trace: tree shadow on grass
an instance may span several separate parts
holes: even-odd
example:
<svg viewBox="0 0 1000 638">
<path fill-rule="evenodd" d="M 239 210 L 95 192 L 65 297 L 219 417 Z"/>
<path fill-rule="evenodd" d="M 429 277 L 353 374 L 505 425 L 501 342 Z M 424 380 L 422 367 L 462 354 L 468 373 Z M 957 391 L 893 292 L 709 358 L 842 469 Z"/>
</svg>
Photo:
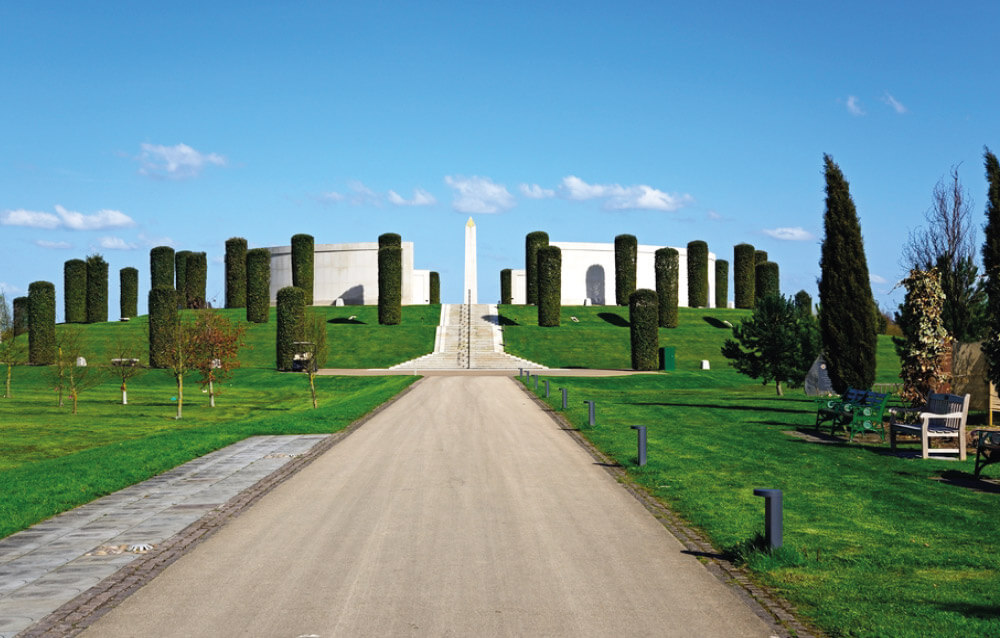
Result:
<svg viewBox="0 0 1000 638">
<path fill-rule="evenodd" d="M 502 315 L 497 316 L 495 315 L 484 315 L 482 318 L 488 321 L 497 323 L 501 326 L 516 326 L 520 325 L 518 322 L 511 319 Z"/>
<path fill-rule="evenodd" d="M 727 325 L 727 323 L 714 317 L 708 316 L 704 316 L 703 320 L 713 327 L 723 329 L 729 330 L 733 327 L 731 325 Z"/>
<path fill-rule="evenodd" d="M 365 324 L 365 322 L 355 319 L 346 318 L 340 317 L 328 319 L 328 323 L 333 324 Z"/>
<path fill-rule="evenodd" d="M 622 327 L 629 327 L 630 323 L 629 321 L 617 314 L 608 312 L 600 312 L 597 316 L 606 322 L 615 326 Z"/>
<path fill-rule="evenodd" d="M 808 411 L 800 409 L 765 406 L 730 405 L 668 402 L 628 402 L 622 404 L 629 405 L 674 407 L 688 407 L 708 409 L 718 409 L 738 411 L 777 412 L 796 414 L 802 414 Z"/>
<path fill-rule="evenodd" d="M 980 492 L 998 494 L 1000 494 L 1000 484 L 991 481 L 975 478 L 973 474 L 957 470 L 948 470 L 941 473 L 940 478 L 936 478 L 939 482 Z"/>
<path fill-rule="evenodd" d="M 964 603 L 948 602 L 949 603 L 937 605 L 939 609 L 953 613 L 958 613 L 967 617 L 973 617 L 985 619 L 994 619 L 1000 616 L 1000 605 L 990 605 L 988 604 L 976 605 Z"/>
</svg>

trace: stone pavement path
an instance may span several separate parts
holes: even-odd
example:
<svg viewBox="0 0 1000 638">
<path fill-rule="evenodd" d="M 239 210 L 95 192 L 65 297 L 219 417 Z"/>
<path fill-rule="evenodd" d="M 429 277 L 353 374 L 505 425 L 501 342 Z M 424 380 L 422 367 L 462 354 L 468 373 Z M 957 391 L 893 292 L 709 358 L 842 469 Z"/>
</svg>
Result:
<svg viewBox="0 0 1000 638">
<path fill-rule="evenodd" d="M 400 635 L 507 636 L 768 636 L 774 633 L 733 591 L 708 572 L 672 535 L 509 379 L 498 377 L 428 377 L 350 436 L 276 488 L 91 626 L 84 636 L 396 636 Z"/>
<path fill-rule="evenodd" d="M 303 436 L 260 436 L 250 438 L 199 458 L 158 476 L 54 517 L 0 540 L 0 638 L 13 636 L 46 616 L 65 603 L 139 557 L 142 552 L 128 551 L 131 545 L 147 544 L 155 547 L 210 511 L 313 447 L 328 435 Z"/>
</svg>

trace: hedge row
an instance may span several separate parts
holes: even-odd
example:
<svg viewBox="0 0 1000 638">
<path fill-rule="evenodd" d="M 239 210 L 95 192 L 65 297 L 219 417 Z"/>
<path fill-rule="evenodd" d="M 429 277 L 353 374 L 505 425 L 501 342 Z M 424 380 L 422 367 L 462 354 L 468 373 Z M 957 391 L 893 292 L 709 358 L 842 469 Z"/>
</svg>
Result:
<svg viewBox="0 0 1000 638">
<path fill-rule="evenodd" d="M 247 251 L 247 294 L 246 317 L 248 322 L 261 323 L 267 323 L 269 319 L 270 262 L 271 254 L 267 248 L 256 248 Z"/>
<path fill-rule="evenodd" d="M 429 281 L 429 304 L 440 304 L 440 278 L 439 273 L 435 271 L 431 271 Z"/>
<path fill-rule="evenodd" d="M 135 318 L 138 314 L 138 284 L 139 272 L 136 268 L 130 267 L 120 269 L 120 316 L 123 318 Z"/>
<path fill-rule="evenodd" d="M 728 304 L 728 286 L 729 262 L 725 260 L 716 259 L 715 266 L 715 297 L 714 302 L 716 308 L 727 308 Z"/>
<path fill-rule="evenodd" d="M 157 246 L 150 250 L 150 266 L 151 288 L 166 287 L 171 288 L 175 286 L 174 276 L 175 268 L 175 253 L 174 249 L 168 246 Z"/>
<path fill-rule="evenodd" d="M 687 249 L 687 273 L 688 295 L 688 306 L 693 308 L 708 307 L 708 289 L 709 285 L 708 264 L 708 247 L 706 242 L 699 240 L 688 242 Z"/>
<path fill-rule="evenodd" d="M 49 365 L 55 362 L 56 354 L 55 321 L 55 287 L 51 282 L 43 281 L 37 281 L 30 284 L 28 297 L 29 301 L 28 324 L 29 346 L 29 363 L 33 365 Z"/>
<path fill-rule="evenodd" d="M 306 234 L 296 234 L 291 237 L 291 255 L 292 285 L 302 290 L 305 296 L 305 305 L 309 306 L 313 305 L 314 277 L 314 263 L 315 245 L 313 236 Z"/>
<path fill-rule="evenodd" d="M 655 291 L 647 289 L 638 289 L 629 298 L 630 326 L 630 337 L 632 368 L 636 370 L 656 370 L 659 366 L 658 317 L 658 299 Z"/>
<path fill-rule="evenodd" d="M 402 252 L 399 246 L 389 244 L 378 249 L 378 316 L 379 324 L 386 325 L 399 325 L 401 318 Z"/>
<path fill-rule="evenodd" d="M 666 328 L 676 328 L 678 324 L 679 286 L 679 253 L 675 248 L 665 247 L 654 252 L 654 265 L 656 290 L 658 301 L 658 326 Z"/>
<path fill-rule="evenodd" d="M 500 304 L 512 304 L 512 269 L 502 269 L 500 272 Z"/>
<path fill-rule="evenodd" d="M 148 296 L 149 328 L 149 365 L 153 368 L 165 368 L 170 366 L 170 351 L 172 347 L 178 322 L 178 293 L 172 287 L 164 286 L 159 286 L 151 289 Z"/>
<path fill-rule="evenodd" d="M 526 298 L 525 303 L 529 305 L 538 303 L 538 260 L 537 256 L 540 249 L 549 245 L 549 239 L 548 234 L 543 231 L 534 231 L 526 235 L 526 262 L 525 266 L 526 284 Z"/>
<path fill-rule="evenodd" d="M 561 286 L 561 250 L 555 246 L 545 246 L 538 251 L 538 293 L 539 297 L 538 310 L 538 325 L 545 327 L 560 326 Z"/>
<path fill-rule="evenodd" d="M 294 355 L 299 347 L 294 343 L 304 341 L 305 331 L 305 291 L 292 285 L 278 290 L 277 297 L 276 364 L 278 370 L 292 371 L 294 363 Z"/>
<path fill-rule="evenodd" d="M 779 268 L 777 263 L 766 261 L 757 265 L 755 271 L 755 282 L 756 300 L 758 304 L 762 298 L 780 295 L 779 276 Z"/>
<path fill-rule="evenodd" d="M 616 305 L 622 306 L 630 304 L 630 296 L 636 290 L 637 250 L 637 240 L 634 235 L 623 234 L 615 237 L 614 244 L 615 259 Z"/>
<path fill-rule="evenodd" d="M 28 296 L 17 297 L 12 300 L 13 318 L 13 325 L 14 335 L 17 336 L 28 332 L 29 302 L 29 297 Z"/>
<path fill-rule="evenodd" d="M 734 284 L 734 304 L 736 308 L 750 309 L 755 306 L 755 264 L 754 259 L 755 249 L 751 244 L 742 243 L 734 246 L 734 270 L 733 274 Z"/>
<path fill-rule="evenodd" d="M 207 256 L 205 252 L 192 252 L 187 255 L 184 295 L 187 308 L 198 309 L 206 307 L 207 267 Z"/>
<path fill-rule="evenodd" d="M 108 322 L 108 264 L 101 255 L 96 254 L 87 257 L 86 264 L 87 276 L 86 293 L 87 323 Z"/>
<path fill-rule="evenodd" d="M 64 267 L 64 323 L 87 323 L 87 263 L 80 259 L 73 259 L 65 262 Z"/>
<path fill-rule="evenodd" d="M 247 270 L 246 271 L 247 240 L 240 237 L 231 237 L 225 243 L 225 308 L 241 308 L 246 306 Z"/>
</svg>

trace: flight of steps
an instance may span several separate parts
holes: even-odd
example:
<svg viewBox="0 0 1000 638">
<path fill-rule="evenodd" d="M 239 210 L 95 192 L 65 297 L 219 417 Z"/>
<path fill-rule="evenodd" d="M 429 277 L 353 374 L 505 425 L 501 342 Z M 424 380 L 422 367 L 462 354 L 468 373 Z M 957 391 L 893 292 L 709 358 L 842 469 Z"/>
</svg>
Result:
<svg viewBox="0 0 1000 638">
<path fill-rule="evenodd" d="M 396 370 L 445 369 L 481 369 L 514 370 L 521 368 L 532 369 L 546 369 L 542 365 L 507 354 L 503 350 L 502 331 L 496 306 L 485 304 L 442 304 L 440 324 L 437 329 L 434 352 L 391 367 Z"/>
</svg>

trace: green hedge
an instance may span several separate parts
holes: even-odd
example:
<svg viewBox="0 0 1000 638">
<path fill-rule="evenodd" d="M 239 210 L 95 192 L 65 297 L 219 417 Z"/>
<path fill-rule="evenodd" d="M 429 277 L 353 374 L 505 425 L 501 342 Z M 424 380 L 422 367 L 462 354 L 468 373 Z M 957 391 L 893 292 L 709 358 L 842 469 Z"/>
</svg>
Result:
<svg viewBox="0 0 1000 638">
<path fill-rule="evenodd" d="M 512 304 L 512 270 L 508 268 L 500 270 L 500 304 Z"/>
<path fill-rule="evenodd" d="M 716 259 L 715 266 L 715 284 L 714 303 L 716 308 L 728 308 L 728 286 L 729 262 L 725 260 Z"/>
<path fill-rule="evenodd" d="M 186 262 L 185 291 L 186 307 L 192 309 L 198 309 L 207 307 L 206 300 L 207 274 L 207 256 L 205 252 L 190 252 L 187 257 Z"/>
<path fill-rule="evenodd" d="M 796 307 L 803 316 L 810 317 L 812 316 L 812 297 L 804 290 L 800 290 L 794 297 L 794 302 Z"/>
<path fill-rule="evenodd" d="M 17 297 L 12 300 L 13 320 L 13 325 L 14 335 L 17 336 L 28 332 L 28 319 L 30 311 L 29 306 L 29 297 L 28 296 Z"/>
<path fill-rule="evenodd" d="M 754 255 L 754 267 L 768 261 L 768 252 L 761 250 L 755 250 Z"/>
<path fill-rule="evenodd" d="M 175 253 L 174 249 L 168 246 L 157 246 L 150 250 L 150 275 L 151 279 L 150 288 L 166 287 L 173 288 L 175 285 L 174 275 L 175 269 Z"/>
<path fill-rule="evenodd" d="M 636 289 L 637 273 L 637 240 L 634 235 L 624 234 L 615 237 L 614 243 L 615 255 L 615 280 L 616 304 L 622 306 L 630 304 L 630 296 Z"/>
<path fill-rule="evenodd" d="M 383 248 L 391 246 L 401 248 L 402 244 L 401 236 L 396 233 L 383 233 L 378 238 L 378 242 L 379 248 Z"/>
<path fill-rule="evenodd" d="M 125 318 L 133 318 L 137 316 L 138 312 L 138 281 L 139 273 L 137 269 L 133 267 L 128 267 L 120 269 L 120 317 Z"/>
<path fill-rule="evenodd" d="M 55 362 L 56 352 L 55 323 L 55 287 L 51 282 L 43 281 L 37 281 L 30 284 L 28 297 L 29 301 L 28 331 L 29 339 L 29 364 L 34 365 L 49 365 Z"/>
<path fill-rule="evenodd" d="M 636 370 L 656 370 L 659 366 L 658 315 L 658 299 L 655 291 L 647 289 L 639 289 L 632 294 L 629 299 L 631 352 L 632 368 Z"/>
<path fill-rule="evenodd" d="M 280 289 L 277 294 L 276 364 L 278 370 L 292 371 L 294 363 L 294 355 L 299 347 L 293 343 L 305 340 L 305 292 L 299 288 L 292 286 Z"/>
<path fill-rule="evenodd" d="M 658 300 L 658 326 L 666 328 L 676 328 L 678 324 L 679 286 L 679 253 L 675 248 L 665 247 L 654 252 L 654 265 L 656 292 Z"/>
<path fill-rule="evenodd" d="M 699 308 L 708 307 L 708 287 L 709 282 L 708 265 L 708 246 L 706 242 L 699 240 L 688 242 L 687 249 L 687 273 L 688 295 L 688 306 L 692 308 Z"/>
<path fill-rule="evenodd" d="M 296 234 L 291 237 L 291 255 L 292 285 L 302 290 L 305 295 L 305 305 L 309 306 L 313 305 L 314 295 L 314 266 L 315 244 L 313 236 L 306 234 Z"/>
<path fill-rule="evenodd" d="M 429 304 L 440 304 L 440 278 L 439 273 L 431 270 L 429 280 Z"/>
<path fill-rule="evenodd" d="M 167 368 L 170 363 L 169 351 L 173 343 L 178 322 L 178 292 L 171 287 L 165 286 L 160 286 L 151 289 L 148 296 L 149 338 L 149 365 L 153 368 Z"/>
<path fill-rule="evenodd" d="M 526 234 L 525 249 L 526 298 L 525 303 L 530 305 L 538 303 L 538 263 L 537 256 L 540 249 L 549 245 L 549 238 L 547 233 L 543 231 L 534 231 Z"/>
<path fill-rule="evenodd" d="M 756 299 L 758 303 L 764 297 L 780 295 L 779 274 L 778 263 L 767 261 L 757 265 L 755 271 L 755 281 Z"/>
<path fill-rule="evenodd" d="M 225 243 L 225 308 L 242 308 L 246 306 L 246 289 L 247 281 L 246 268 L 247 240 L 240 237 L 231 237 Z"/>
<path fill-rule="evenodd" d="M 78 259 L 74 259 L 64 262 L 64 323 L 87 323 L 87 265 L 85 261 Z"/>
<path fill-rule="evenodd" d="M 555 246 L 545 246 L 538 251 L 538 293 L 539 297 L 538 310 L 538 325 L 545 327 L 560 326 L 561 292 L 561 250 Z"/>
<path fill-rule="evenodd" d="M 269 319 L 270 300 L 269 296 L 270 284 L 270 272 L 271 252 L 265 248 L 256 248 L 247 251 L 247 294 L 246 317 L 248 322 L 259 323 L 267 323 Z"/>
<path fill-rule="evenodd" d="M 734 269 L 733 273 L 734 287 L 734 304 L 736 308 L 751 309 L 755 306 L 755 263 L 754 259 L 755 249 L 751 244 L 743 243 L 734 246 Z"/>
<path fill-rule="evenodd" d="M 101 255 L 95 254 L 87 257 L 86 263 L 87 277 L 86 293 L 87 323 L 93 323 L 108 322 L 108 264 Z"/>
<path fill-rule="evenodd" d="M 178 308 L 187 308 L 187 297 L 186 293 L 187 289 L 186 283 L 187 269 L 187 259 L 191 252 L 184 250 L 175 252 L 175 283 L 174 288 L 178 293 L 177 298 Z"/>
<path fill-rule="evenodd" d="M 378 249 L 378 316 L 379 324 L 386 325 L 399 325 L 401 318 L 402 252 L 400 247 L 390 244 Z"/>
</svg>

